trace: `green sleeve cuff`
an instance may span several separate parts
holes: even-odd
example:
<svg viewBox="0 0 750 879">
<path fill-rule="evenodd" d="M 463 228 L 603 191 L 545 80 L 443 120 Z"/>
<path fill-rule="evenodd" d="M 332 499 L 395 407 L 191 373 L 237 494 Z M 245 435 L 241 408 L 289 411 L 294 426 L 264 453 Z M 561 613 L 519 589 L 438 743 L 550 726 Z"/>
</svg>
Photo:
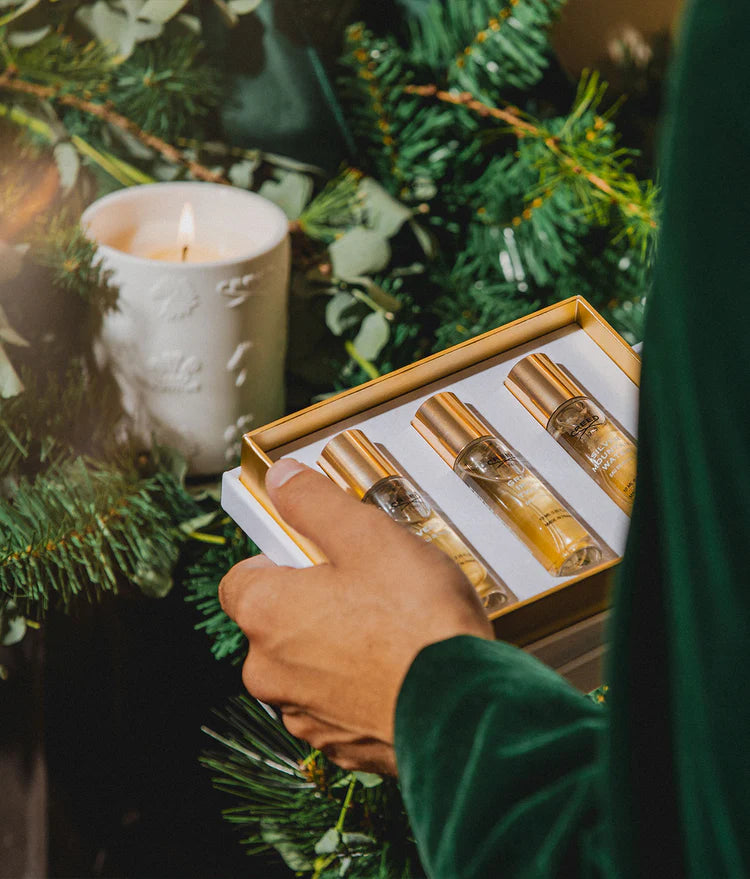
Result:
<svg viewBox="0 0 750 879">
<path fill-rule="evenodd" d="M 600 768 L 597 757 L 601 730 L 607 725 L 605 712 L 550 669 L 512 645 L 460 635 L 424 648 L 415 659 L 400 690 L 396 713 L 395 747 L 402 791 L 424 865 L 432 879 L 477 879 L 491 875 L 515 876 L 556 875 L 556 870 L 581 867 L 582 851 L 592 852 L 592 836 L 598 836 L 599 808 L 598 783 Z"/>
</svg>

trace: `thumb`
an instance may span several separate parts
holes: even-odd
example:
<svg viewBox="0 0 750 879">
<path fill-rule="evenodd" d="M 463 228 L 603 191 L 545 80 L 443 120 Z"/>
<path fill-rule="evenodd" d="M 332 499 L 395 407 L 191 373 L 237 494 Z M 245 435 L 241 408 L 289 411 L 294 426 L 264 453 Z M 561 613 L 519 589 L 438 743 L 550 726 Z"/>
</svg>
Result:
<svg viewBox="0 0 750 879">
<path fill-rule="evenodd" d="M 398 539 L 402 534 L 401 529 L 382 513 L 363 504 L 340 488 L 326 477 L 294 459 L 282 458 L 271 466 L 266 475 L 266 487 L 270 498 L 279 513 L 290 526 L 312 541 L 335 566 L 349 558 L 353 547 L 361 548 L 364 544 L 376 547 L 380 540 L 373 540 L 372 529 L 386 529 L 392 536 L 385 535 L 383 539 Z"/>
</svg>

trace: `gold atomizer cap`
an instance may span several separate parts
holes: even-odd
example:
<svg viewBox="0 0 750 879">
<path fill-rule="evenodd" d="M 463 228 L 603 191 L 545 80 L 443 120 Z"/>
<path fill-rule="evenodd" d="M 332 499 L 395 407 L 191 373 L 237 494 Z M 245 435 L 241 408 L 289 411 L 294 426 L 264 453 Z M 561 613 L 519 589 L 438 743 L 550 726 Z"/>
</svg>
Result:
<svg viewBox="0 0 750 879">
<path fill-rule="evenodd" d="M 513 367 L 504 383 L 507 388 L 546 429 L 550 419 L 556 410 L 564 403 L 574 398 L 586 396 L 584 390 L 578 385 L 570 374 L 554 363 L 546 354 L 536 353 L 523 358 Z"/>
<path fill-rule="evenodd" d="M 365 435 L 361 430 L 351 429 L 339 433 L 328 442 L 323 449 L 317 463 L 329 477 L 341 487 L 355 493 L 360 499 L 380 480 L 390 476 L 401 475 L 387 459 Z"/>
<path fill-rule="evenodd" d="M 457 457 L 467 444 L 479 438 L 496 435 L 494 431 L 486 422 L 473 412 L 452 392 L 441 392 L 431 397 L 420 406 L 411 422 L 420 435 L 424 438 L 449 466 L 453 467 Z"/>
</svg>

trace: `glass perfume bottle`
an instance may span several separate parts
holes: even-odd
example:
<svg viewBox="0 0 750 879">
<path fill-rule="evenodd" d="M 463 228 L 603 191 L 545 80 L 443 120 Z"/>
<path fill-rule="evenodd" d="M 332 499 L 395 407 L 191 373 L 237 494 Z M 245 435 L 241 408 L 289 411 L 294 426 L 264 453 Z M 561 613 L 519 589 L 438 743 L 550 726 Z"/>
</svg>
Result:
<svg viewBox="0 0 750 879">
<path fill-rule="evenodd" d="M 545 354 L 537 353 L 525 357 L 514 366 L 505 382 L 507 388 L 624 512 L 630 515 L 636 484 L 636 445 L 634 440 L 596 401 L 589 397 L 565 368 L 555 363 Z"/>
<path fill-rule="evenodd" d="M 419 408 L 412 423 L 420 434 L 467 485 L 472 488 L 526 546 L 540 563 L 554 576 L 571 576 L 588 566 L 599 562 L 602 556 L 600 546 L 575 515 L 528 466 L 521 456 L 494 432 L 491 426 L 467 407 L 450 391 L 432 396 Z"/>
<path fill-rule="evenodd" d="M 493 612 L 517 600 L 511 590 L 500 580 L 492 575 L 445 518 L 441 511 L 431 505 L 416 486 L 395 467 L 360 430 L 346 430 L 331 439 L 322 450 L 318 463 L 327 475 L 341 487 L 354 493 L 364 502 L 381 510 L 398 523 L 406 527 L 417 536 L 433 544 L 455 562 L 475 588 L 487 612 Z"/>
</svg>

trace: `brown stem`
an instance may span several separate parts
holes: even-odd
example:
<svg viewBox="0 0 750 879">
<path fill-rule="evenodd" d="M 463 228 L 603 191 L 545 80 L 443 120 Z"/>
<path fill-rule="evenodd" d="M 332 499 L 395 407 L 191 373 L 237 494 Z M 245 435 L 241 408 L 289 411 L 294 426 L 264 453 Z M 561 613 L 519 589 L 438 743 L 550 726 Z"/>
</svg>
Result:
<svg viewBox="0 0 750 879">
<path fill-rule="evenodd" d="M 5 70 L 0 76 L 0 88 L 31 95 L 41 99 L 56 101 L 66 106 L 70 106 L 101 119 L 129 133 L 146 145 L 154 149 L 169 161 L 187 168 L 195 178 L 206 181 L 230 185 L 230 181 L 223 175 L 213 171 L 201 164 L 189 159 L 175 147 L 162 139 L 145 131 L 125 116 L 116 112 L 110 103 L 102 104 L 82 99 L 70 94 L 61 94 L 56 87 L 40 85 L 28 82 L 13 75 L 12 71 Z"/>
<path fill-rule="evenodd" d="M 538 137 L 544 136 L 544 132 L 536 126 L 507 110 L 489 106 L 475 99 L 468 92 L 454 93 L 438 89 L 435 85 L 416 86 L 410 85 L 405 87 L 405 92 L 423 96 L 432 96 L 444 102 L 465 106 L 483 116 L 490 116 L 508 123 L 516 134 L 520 136 L 532 135 Z M 618 194 L 605 180 L 591 172 L 586 171 L 560 149 L 555 138 L 547 136 L 544 140 L 545 145 L 565 164 L 611 198 L 619 200 Z"/>
</svg>

